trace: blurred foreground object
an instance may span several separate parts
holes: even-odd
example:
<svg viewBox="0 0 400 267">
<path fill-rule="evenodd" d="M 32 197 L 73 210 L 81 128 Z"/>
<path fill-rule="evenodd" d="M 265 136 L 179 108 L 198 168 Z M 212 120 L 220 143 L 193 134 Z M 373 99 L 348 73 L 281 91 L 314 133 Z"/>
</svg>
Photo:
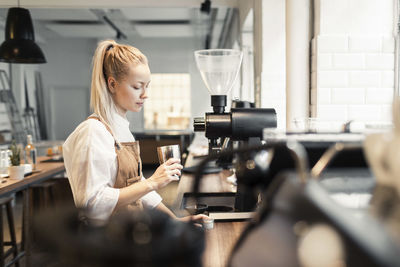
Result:
<svg viewBox="0 0 400 267">
<path fill-rule="evenodd" d="M 112 217 L 106 224 L 96 225 L 86 221 L 82 211 L 74 209 L 65 209 L 61 212 L 50 210 L 36 217 L 34 228 L 41 249 L 50 253 L 52 258 L 52 262 L 60 262 L 60 266 L 155 266 L 202 266 L 201 259 L 204 248 L 204 234 L 203 230 L 190 223 L 184 223 L 174 220 L 167 215 L 156 210 L 149 210 L 145 212 L 125 213 L 119 213 Z"/>
<path fill-rule="evenodd" d="M 393 122 L 394 128 L 386 133 L 377 133 L 368 135 L 365 140 L 364 147 L 365 153 L 372 170 L 376 178 L 377 182 L 371 202 L 371 212 L 380 219 L 394 236 L 400 245 L 400 179 L 399 181 L 400 172 L 400 98 L 398 97 L 393 100 Z"/>
</svg>

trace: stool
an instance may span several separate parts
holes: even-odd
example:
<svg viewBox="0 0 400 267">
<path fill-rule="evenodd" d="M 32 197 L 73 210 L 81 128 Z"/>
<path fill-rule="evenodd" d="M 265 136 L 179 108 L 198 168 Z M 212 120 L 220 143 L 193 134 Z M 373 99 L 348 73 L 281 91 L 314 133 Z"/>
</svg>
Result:
<svg viewBox="0 0 400 267">
<path fill-rule="evenodd" d="M 52 188 L 54 187 L 55 183 L 56 182 L 50 181 L 44 181 L 46 182 L 31 185 L 30 188 L 31 203 L 32 207 L 31 212 L 41 211 L 49 207 L 54 205 L 55 197 L 54 199 L 54 194 Z"/>
<path fill-rule="evenodd" d="M 25 223 L 33 223 L 34 219 L 34 215 L 36 215 L 54 204 L 54 195 L 52 189 L 55 184 L 53 181 L 46 181 L 41 183 L 31 185 L 28 190 L 29 190 L 29 209 L 28 218 L 25 218 L 25 212 L 23 215 L 22 226 L 25 230 Z M 27 246 L 32 247 L 36 241 L 36 237 L 32 231 L 29 231 L 29 237 L 25 237 L 25 231 L 23 231 L 22 236 L 21 247 L 25 250 L 27 250 Z M 29 244 L 26 243 L 29 242 Z"/>
<path fill-rule="evenodd" d="M 18 253 L 18 248 L 17 246 L 15 230 L 13 214 L 11 205 L 12 197 L 5 197 L 0 199 L 0 256 L 0 266 L 10 266 L 13 264 L 18 267 L 19 267 L 19 259 L 24 256 L 24 252 Z M 4 241 L 3 217 L 3 205 L 6 209 L 6 213 L 8 221 L 10 237 L 11 241 Z M 5 265 L 5 259 L 13 253 L 13 259 Z M 8 250 L 4 252 L 4 246 L 12 246 Z"/>
</svg>

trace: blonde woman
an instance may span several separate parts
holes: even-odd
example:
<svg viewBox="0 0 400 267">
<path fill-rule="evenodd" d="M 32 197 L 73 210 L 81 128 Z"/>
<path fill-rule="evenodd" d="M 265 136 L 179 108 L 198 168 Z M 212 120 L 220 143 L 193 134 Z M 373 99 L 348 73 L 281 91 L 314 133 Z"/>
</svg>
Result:
<svg viewBox="0 0 400 267">
<path fill-rule="evenodd" d="M 147 90 L 150 83 L 150 71 L 146 56 L 132 46 L 119 44 L 112 40 L 107 40 L 99 43 L 93 58 L 93 68 L 91 86 L 91 107 L 94 113 L 79 125 L 67 139 L 63 146 L 63 153 L 66 170 L 73 194 L 76 207 L 85 207 L 89 219 L 96 221 L 105 221 L 115 212 L 123 210 L 140 210 L 144 208 L 155 208 L 162 211 L 179 220 L 187 221 L 191 219 L 198 220 L 206 216 L 200 215 L 192 217 L 177 218 L 162 202 L 162 198 L 154 191 L 167 185 L 178 178 L 174 175 L 180 175 L 182 167 L 178 159 L 171 159 L 159 166 L 153 175 L 147 179 L 142 176 L 139 144 L 134 138 L 129 129 L 129 122 L 126 118 L 127 111 L 140 112 L 147 97 Z"/>
</svg>

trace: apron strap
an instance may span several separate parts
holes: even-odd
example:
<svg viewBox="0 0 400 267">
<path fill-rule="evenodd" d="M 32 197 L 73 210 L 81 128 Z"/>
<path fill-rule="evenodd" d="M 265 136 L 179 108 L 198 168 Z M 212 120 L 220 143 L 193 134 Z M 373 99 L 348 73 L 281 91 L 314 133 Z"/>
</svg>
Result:
<svg viewBox="0 0 400 267">
<path fill-rule="evenodd" d="M 104 122 L 101 118 L 97 116 L 92 115 L 87 118 L 88 119 L 94 119 L 99 121 L 106 127 L 107 131 L 111 134 L 113 138 L 115 143 L 115 147 L 119 150 L 120 150 L 122 146 L 121 145 L 121 144 L 115 137 L 112 130 L 111 129 L 108 124 Z"/>
</svg>

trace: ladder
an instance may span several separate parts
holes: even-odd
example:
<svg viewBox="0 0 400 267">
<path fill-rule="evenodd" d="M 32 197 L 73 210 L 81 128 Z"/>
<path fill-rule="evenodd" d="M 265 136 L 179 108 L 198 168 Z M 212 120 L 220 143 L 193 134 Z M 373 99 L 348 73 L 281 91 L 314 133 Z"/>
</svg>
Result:
<svg viewBox="0 0 400 267">
<path fill-rule="evenodd" d="M 28 91 L 27 82 L 26 75 L 24 78 L 24 82 L 25 100 L 26 106 L 23 113 L 22 117 L 25 119 L 25 124 L 27 133 L 33 136 L 33 140 L 38 141 L 41 139 L 40 136 L 40 132 L 38 124 L 38 119 L 36 115 L 35 110 L 30 105 Z"/>
<path fill-rule="evenodd" d="M 15 139 L 17 143 L 26 143 L 26 137 L 27 133 L 24 127 L 21 115 L 20 114 L 13 94 L 11 88 L 10 84 L 11 84 L 6 72 L 4 70 L 0 70 L 0 82 L 1 86 L 0 91 L 0 102 L 5 104 L 7 112 L 10 122 L 12 130 L 13 139 Z"/>
</svg>

